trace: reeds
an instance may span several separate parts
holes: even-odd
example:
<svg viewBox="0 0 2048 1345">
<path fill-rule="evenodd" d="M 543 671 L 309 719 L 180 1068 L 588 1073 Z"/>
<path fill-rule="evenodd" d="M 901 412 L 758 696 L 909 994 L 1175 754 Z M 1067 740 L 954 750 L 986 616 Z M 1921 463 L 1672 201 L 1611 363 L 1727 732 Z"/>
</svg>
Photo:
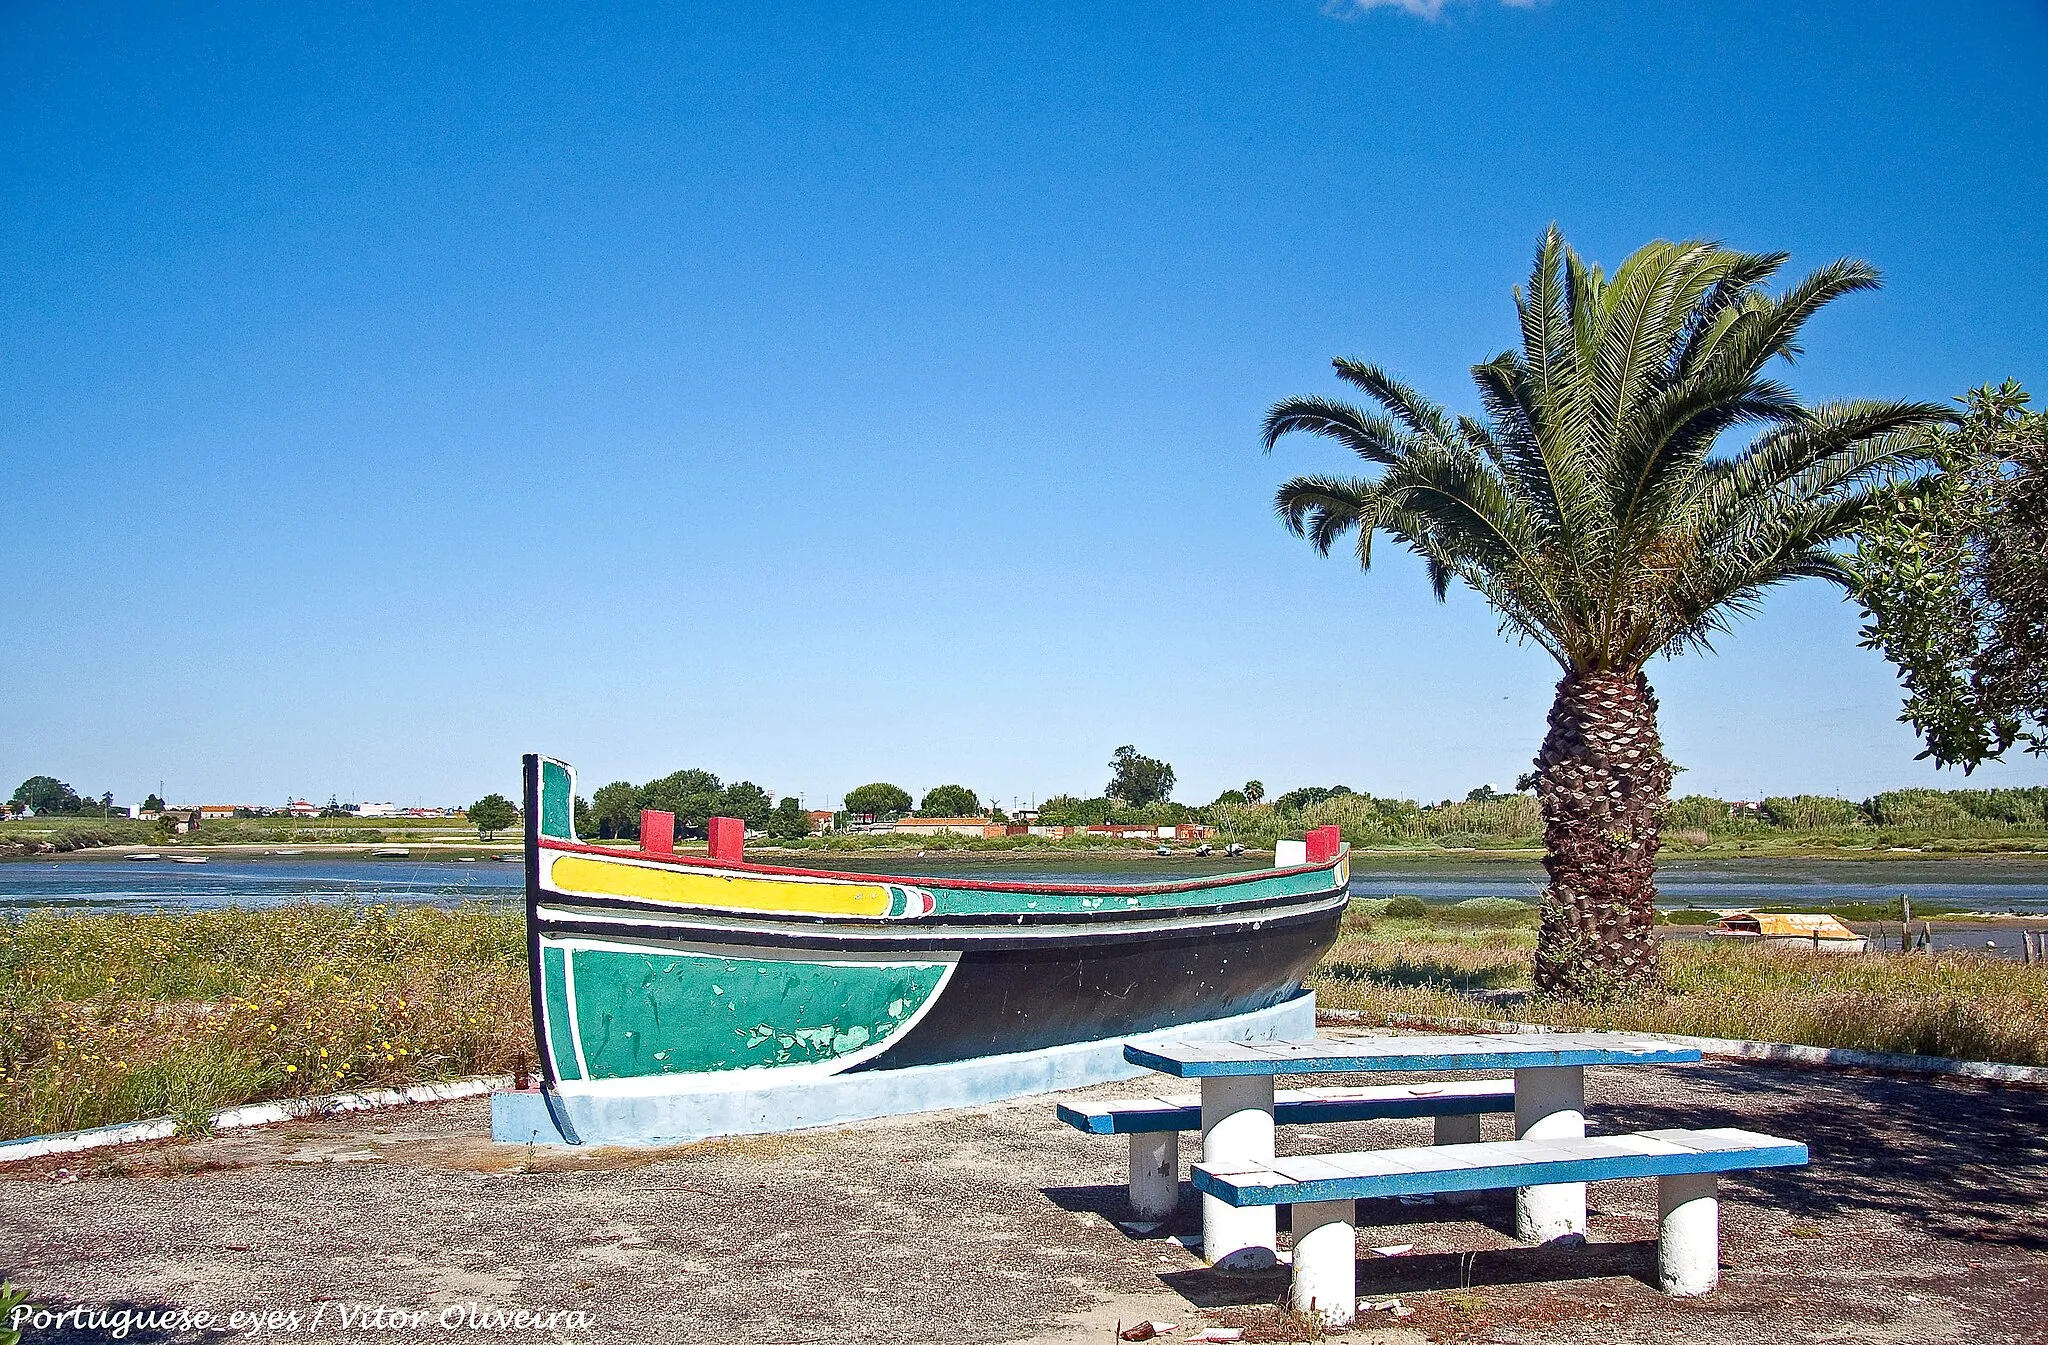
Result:
<svg viewBox="0 0 2048 1345">
<path fill-rule="evenodd" d="M 228 910 L 176 916 L 31 916 L 0 926 L 0 1139 L 170 1115 L 199 1126 L 213 1111 L 247 1102 L 508 1071 L 532 1046 L 521 916 L 477 907 L 442 909 L 307 904 L 264 911 Z"/>
<path fill-rule="evenodd" d="M 2048 969 L 1972 952 L 1839 954 L 1721 940 L 1671 941 L 1663 945 L 1664 991 L 1601 1006 L 1529 995 L 1533 932 L 1503 928 L 1480 934 L 1417 926 L 1401 929 L 1352 921 L 1309 982 L 1325 1007 L 1358 1009 L 1372 1015 L 1519 1020 L 1561 1026 L 1673 1033 L 2048 1066 Z"/>
</svg>

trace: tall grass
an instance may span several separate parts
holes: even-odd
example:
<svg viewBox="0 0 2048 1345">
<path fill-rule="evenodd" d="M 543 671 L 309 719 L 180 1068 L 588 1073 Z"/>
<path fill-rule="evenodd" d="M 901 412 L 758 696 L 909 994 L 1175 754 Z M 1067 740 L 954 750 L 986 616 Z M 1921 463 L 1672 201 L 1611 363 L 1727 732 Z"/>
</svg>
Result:
<svg viewBox="0 0 2048 1345">
<path fill-rule="evenodd" d="M 532 1047 L 521 915 L 470 906 L 452 910 L 308 904 L 263 911 L 226 910 L 188 915 L 72 917 L 36 914 L 0 925 L 0 1139 L 172 1114 L 196 1124 L 213 1111 L 246 1102 L 507 1071 Z"/>
<path fill-rule="evenodd" d="M 1969 952 L 1846 955 L 1718 940 L 1670 941 L 1663 944 L 1664 992 L 1603 1006 L 1523 994 L 1506 999 L 1488 992 L 1528 992 L 1535 931 L 1528 928 L 1477 930 L 1419 921 L 1391 921 L 1359 914 L 1349 918 L 1339 942 L 1309 980 L 1324 1005 L 1380 1016 L 1510 1018 L 1559 1026 L 1662 1032 L 2048 1066 L 2048 969 Z"/>
</svg>

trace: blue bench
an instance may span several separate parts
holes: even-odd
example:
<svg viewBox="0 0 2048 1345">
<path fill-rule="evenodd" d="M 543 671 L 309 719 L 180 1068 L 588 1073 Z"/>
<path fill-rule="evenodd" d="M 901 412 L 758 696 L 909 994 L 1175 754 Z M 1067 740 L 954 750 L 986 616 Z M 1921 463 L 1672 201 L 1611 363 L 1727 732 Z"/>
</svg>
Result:
<svg viewBox="0 0 2048 1345">
<path fill-rule="evenodd" d="M 1287 1205 L 1293 1206 L 1293 1306 L 1335 1325 L 1348 1325 L 1355 1312 L 1355 1201 L 1368 1198 L 1446 1193 L 1650 1177 L 1659 1180 L 1659 1285 L 1669 1294 L 1686 1296 L 1709 1293 L 1719 1281 L 1718 1174 L 1731 1171 L 1805 1165 L 1810 1156 L 1805 1144 L 1733 1128 L 1698 1130 L 1671 1129 L 1615 1136 L 1447 1145 L 1272 1159 L 1227 1170 L 1196 1164 L 1192 1183 L 1203 1193 L 1236 1208 Z"/>
<path fill-rule="evenodd" d="M 1489 1079 L 1420 1083 L 1371 1087 L 1285 1090 L 1274 1093 L 1273 1124 L 1327 1124 L 1384 1119 L 1435 1118 L 1438 1145 L 1478 1141 L 1478 1117 L 1488 1113 L 1511 1113 L 1516 1105 L 1513 1080 Z M 1200 1100 L 1190 1095 L 1057 1104 L 1057 1119 L 1087 1134 L 1123 1134 L 1131 1136 L 1130 1198 L 1140 1218 L 1164 1219 L 1179 1203 L 1179 1132 L 1202 1129 Z"/>
</svg>

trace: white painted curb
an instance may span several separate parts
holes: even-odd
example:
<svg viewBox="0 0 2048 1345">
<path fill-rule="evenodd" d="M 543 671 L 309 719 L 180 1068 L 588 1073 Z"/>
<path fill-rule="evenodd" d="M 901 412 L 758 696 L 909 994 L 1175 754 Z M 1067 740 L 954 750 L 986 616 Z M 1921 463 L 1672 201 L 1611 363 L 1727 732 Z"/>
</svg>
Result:
<svg viewBox="0 0 2048 1345">
<path fill-rule="evenodd" d="M 1927 1056 L 1735 1039 L 1704 1038 L 1665 1033 L 1636 1033 L 1693 1047 L 1707 1056 L 1825 1068 L 1845 1068 L 1975 1079 L 2006 1084 L 2048 1086 L 2048 1068 Z M 1381 1023 L 1391 1027 L 1494 1033 L 1544 1033 L 1569 1030 L 1546 1025 L 1494 1020 L 1396 1015 L 1370 1015 L 1356 1010 L 1318 1009 L 1319 1017 Z"/>
<path fill-rule="evenodd" d="M 444 1084 L 424 1084 L 401 1089 L 386 1089 L 247 1105 L 218 1112 L 208 1122 L 213 1131 L 269 1125 L 291 1120 L 477 1096 L 508 1088 L 514 1082 L 508 1075 L 466 1079 Z M 175 1118 L 157 1118 L 138 1122 L 0 1142 L 0 1163 L 124 1144 L 173 1138 L 178 1132 Z"/>
</svg>

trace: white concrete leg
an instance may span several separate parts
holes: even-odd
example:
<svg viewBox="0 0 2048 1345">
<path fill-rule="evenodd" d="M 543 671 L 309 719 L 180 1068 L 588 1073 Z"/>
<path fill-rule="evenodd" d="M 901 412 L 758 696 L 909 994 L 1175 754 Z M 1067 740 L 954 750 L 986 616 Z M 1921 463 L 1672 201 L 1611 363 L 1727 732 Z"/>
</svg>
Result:
<svg viewBox="0 0 2048 1345">
<path fill-rule="evenodd" d="M 1272 1160 L 1274 1080 L 1270 1075 L 1202 1078 L 1203 1163 L 1214 1170 L 1253 1165 Z M 1226 1272 L 1266 1271 L 1276 1266 L 1277 1217 L 1272 1206 L 1237 1208 L 1205 1194 L 1203 1198 L 1204 1260 L 1213 1267 Z"/>
<path fill-rule="evenodd" d="M 1435 1145 L 1478 1143 L 1481 1139 L 1480 1115 L 1442 1115 L 1434 1118 L 1434 1141 Z"/>
<path fill-rule="evenodd" d="M 1161 1220 L 1171 1217 L 1177 1208 L 1179 1195 L 1179 1136 L 1175 1131 L 1130 1134 L 1130 1161 L 1129 1192 L 1131 1204 L 1138 1218 L 1145 1220 Z"/>
<path fill-rule="evenodd" d="M 1440 1116 L 1434 1118 L 1434 1141 L 1435 1145 L 1478 1143 L 1481 1139 L 1480 1115 L 1462 1115 Z M 1439 1194 L 1436 1198 L 1441 1205 L 1468 1205 L 1478 1201 L 1481 1193 L 1466 1191 Z"/>
<path fill-rule="evenodd" d="M 1716 1173 L 1666 1176 L 1658 1178 L 1659 1224 L 1658 1259 L 1659 1286 L 1669 1295 L 1694 1296 L 1710 1293 L 1717 1287 L 1719 1278 L 1718 1179 Z"/>
<path fill-rule="evenodd" d="M 1355 1223 L 1355 1201 L 1338 1201 L 1299 1203 L 1292 1205 L 1293 1245 L 1293 1274 L 1289 1303 L 1296 1312 L 1317 1314 L 1328 1327 L 1343 1328 L 1351 1325 L 1356 1312 Z"/>
<path fill-rule="evenodd" d="M 1579 1067 L 1537 1067 L 1516 1070 L 1515 1120 L 1517 1138 L 1536 1140 L 1581 1138 L 1585 1137 L 1583 1069 Z M 1583 1238 L 1586 1228 L 1586 1183 L 1564 1183 L 1518 1189 L 1516 1199 L 1517 1236 L 1526 1242 L 1541 1244 L 1567 1238 Z"/>
</svg>

